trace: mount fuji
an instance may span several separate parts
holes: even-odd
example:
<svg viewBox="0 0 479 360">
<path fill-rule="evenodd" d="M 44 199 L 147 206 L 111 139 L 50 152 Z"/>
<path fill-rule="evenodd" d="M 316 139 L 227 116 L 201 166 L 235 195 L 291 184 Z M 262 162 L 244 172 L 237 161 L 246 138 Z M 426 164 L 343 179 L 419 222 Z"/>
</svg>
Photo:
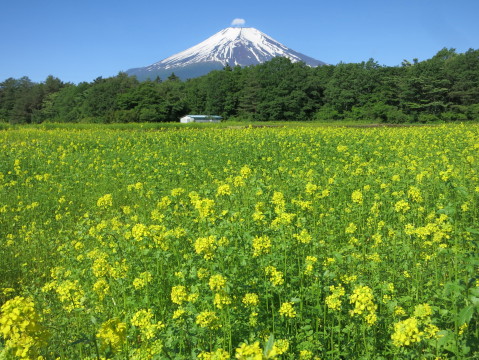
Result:
<svg viewBox="0 0 479 360">
<path fill-rule="evenodd" d="M 326 64 L 289 48 L 253 27 L 229 27 L 222 30 L 200 43 L 188 49 L 146 67 L 134 68 L 127 70 L 127 74 L 136 76 L 139 80 L 154 79 L 158 76 L 163 80 L 173 73 L 182 79 L 192 78 L 204 75 L 213 70 L 223 69 L 226 65 L 233 67 L 238 65 L 242 67 L 259 64 L 270 60 L 275 57 L 287 57 L 293 62 L 303 61 L 308 66 L 314 67 Z"/>
</svg>

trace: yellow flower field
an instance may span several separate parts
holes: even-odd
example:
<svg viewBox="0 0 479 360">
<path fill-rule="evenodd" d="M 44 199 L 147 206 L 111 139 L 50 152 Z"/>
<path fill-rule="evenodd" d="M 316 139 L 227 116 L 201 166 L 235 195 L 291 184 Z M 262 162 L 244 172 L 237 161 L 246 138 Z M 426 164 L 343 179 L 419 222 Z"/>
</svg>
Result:
<svg viewBox="0 0 479 360">
<path fill-rule="evenodd" d="M 224 128 L 153 130 L 140 129 L 117 130 L 106 127 L 59 129 L 19 128 L 0 131 L 0 359 L 412 359 L 479 359 L 479 125 L 360 129 L 332 127 Z"/>
</svg>

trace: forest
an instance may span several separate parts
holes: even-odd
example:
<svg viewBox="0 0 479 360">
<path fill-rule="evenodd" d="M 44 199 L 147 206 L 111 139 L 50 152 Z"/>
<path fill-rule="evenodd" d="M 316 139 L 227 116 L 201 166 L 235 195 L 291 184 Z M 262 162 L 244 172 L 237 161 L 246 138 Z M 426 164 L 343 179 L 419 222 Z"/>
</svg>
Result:
<svg viewBox="0 0 479 360">
<path fill-rule="evenodd" d="M 36 83 L 25 77 L 19 79 L 9 78 L 0 83 L 0 122 L 18 124 L 52 122 L 89 123 L 164 122 L 176 122 L 186 114 L 201 114 L 222 115 L 226 120 L 265 121 L 339 121 L 344 120 L 392 123 L 427 123 L 439 121 L 456 121 L 479 120 L 479 50 L 470 49 L 462 54 L 453 49 L 444 48 L 431 58 L 423 61 L 405 59 L 400 66 L 383 66 L 373 59 L 359 63 L 342 63 L 311 68 L 302 63 L 293 63 L 285 58 L 276 58 L 260 65 L 248 67 L 227 67 L 198 78 L 182 81 L 173 73 L 166 79 L 157 79 L 141 82 L 123 72 L 113 77 L 105 78 L 100 77 L 90 82 L 66 83 L 50 74 L 44 82 Z"/>
</svg>

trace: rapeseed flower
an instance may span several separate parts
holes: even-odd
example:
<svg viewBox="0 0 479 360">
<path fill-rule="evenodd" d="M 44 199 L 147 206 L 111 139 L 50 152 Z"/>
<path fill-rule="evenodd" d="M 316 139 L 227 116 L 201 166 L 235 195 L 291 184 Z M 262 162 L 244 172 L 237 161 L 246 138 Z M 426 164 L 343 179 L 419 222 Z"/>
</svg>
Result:
<svg viewBox="0 0 479 360">
<path fill-rule="evenodd" d="M 275 206 L 275 211 L 278 215 L 279 214 L 285 211 L 286 202 L 284 198 L 284 196 L 282 192 L 275 191 L 273 195 L 271 203 L 272 202 Z"/>
<path fill-rule="evenodd" d="M 275 340 L 273 346 L 271 353 L 273 353 L 275 356 L 284 354 L 288 351 L 290 344 L 288 340 L 286 339 L 277 339 L 279 340 Z"/>
<path fill-rule="evenodd" d="M 110 275 L 115 279 L 121 279 L 126 277 L 128 273 L 129 267 L 126 262 L 126 259 L 122 259 L 121 261 L 115 261 L 113 265 L 110 268 Z"/>
<path fill-rule="evenodd" d="M 271 228 L 273 229 L 277 229 L 282 225 L 290 225 L 295 217 L 296 217 L 296 214 L 294 213 L 280 212 L 278 215 L 271 223 Z"/>
<path fill-rule="evenodd" d="M 126 323 L 120 322 L 118 319 L 114 318 L 103 323 L 97 333 L 97 338 L 99 338 L 101 343 L 103 347 L 110 345 L 112 349 L 118 350 L 125 341 L 126 339 Z"/>
<path fill-rule="evenodd" d="M 232 193 L 231 188 L 229 184 L 222 184 L 224 185 L 220 185 L 217 189 L 217 196 L 222 196 L 231 195 Z"/>
<path fill-rule="evenodd" d="M 186 290 L 186 287 L 182 285 L 173 286 L 173 287 L 171 291 L 171 298 L 172 302 L 177 304 L 180 305 L 188 300 L 188 294 Z"/>
<path fill-rule="evenodd" d="M 197 276 L 200 280 L 201 279 L 208 277 L 210 273 L 208 269 L 204 268 L 199 268 L 197 271 Z"/>
<path fill-rule="evenodd" d="M 232 300 L 231 299 L 227 294 L 221 293 L 216 293 L 214 297 L 214 304 L 218 309 L 222 309 L 227 305 L 231 304 Z"/>
<path fill-rule="evenodd" d="M 253 293 L 248 293 L 243 297 L 242 302 L 246 307 L 254 308 L 254 307 L 258 306 L 259 302 L 259 298 L 257 294 Z"/>
<path fill-rule="evenodd" d="M 83 291 L 78 280 L 64 280 L 56 285 L 55 290 L 57 292 L 59 300 L 63 303 L 63 307 L 66 311 L 70 312 L 76 309 L 82 308 L 85 300 L 86 300 L 84 291 Z"/>
<path fill-rule="evenodd" d="M 209 286 L 212 291 L 219 291 L 224 290 L 225 286 L 227 281 L 225 277 L 220 274 L 216 274 L 216 275 L 211 276 L 209 280 Z"/>
<path fill-rule="evenodd" d="M 205 198 L 206 199 L 199 199 L 193 202 L 193 204 L 197 211 L 200 219 L 205 219 L 211 217 L 214 213 L 214 207 L 215 203 L 214 200 Z"/>
<path fill-rule="evenodd" d="M 33 299 L 18 296 L 2 304 L 0 318 L 0 333 L 5 340 L 5 348 L 14 350 L 14 355 L 21 359 L 32 359 L 38 357 L 38 350 L 45 345 L 48 335 L 46 331 L 40 322 L 40 318 L 35 309 Z"/>
<path fill-rule="evenodd" d="M 226 360 L 230 359 L 230 355 L 229 354 L 226 350 L 220 348 L 212 352 L 202 352 L 198 354 L 197 359 L 204 360 Z"/>
<path fill-rule="evenodd" d="M 260 255 L 269 253 L 271 249 L 272 245 L 271 240 L 268 236 L 264 235 L 259 237 L 257 236 L 253 239 L 252 243 L 253 247 L 253 256 L 255 257 L 260 256 Z"/>
<path fill-rule="evenodd" d="M 400 213 L 404 213 L 408 211 L 410 208 L 410 206 L 408 202 L 404 200 L 399 200 L 394 206 L 396 212 Z"/>
<path fill-rule="evenodd" d="M 282 304 L 279 310 L 280 315 L 284 316 L 285 317 L 293 318 L 296 317 L 296 312 L 293 306 L 293 303 L 291 302 L 286 302 Z"/>
<path fill-rule="evenodd" d="M 311 360 L 313 356 L 313 353 L 311 351 L 307 350 L 301 350 L 299 354 L 299 360 Z"/>
<path fill-rule="evenodd" d="M 180 309 L 175 310 L 172 316 L 172 319 L 177 320 L 181 320 L 184 315 L 186 314 L 186 310 L 182 308 L 178 308 Z"/>
<path fill-rule="evenodd" d="M 431 323 L 428 323 L 424 328 L 424 334 L 425 338 L 430 339 L 436 338 L 434 339 L 436 339 L 440 337 L 440 335 L 438 334 L 440 330 L 437 326 Z M 467 327 L 467 323 L 462 325 L 459 330 L 459 335 L 462 335 L 461 328 L 465 325 L 466 328 Z M 462 332 L 464 329 L 463 327 Z"/>
<path fill-rule="evenodd" d="M 202 312 L 198 314 L 195 321 L 200 327 L 204 328 L 208 328 L 213 330 L 221 328 L 222 326 L 220 322 L 218 317 L 214 311 L 202 311 Z"/>
<path fill-rule="evenodd" d="M 398 316 L 402 316 L 406 315 L 406 312 L 403 307 L 400 306 L 396 306 L 394 310 L 394 315 Z"/>
<path fill-rule="evenodd" d="M 312 237 L 306 229 L 304 229 L 298 234 L 293 234 L 293 237 L 297 239 L 299 242 L 304 244 L 308 244 L 312 241 Z"/>
<path fill-rule="evenodd" d="M 110 287 L 110 286 L 108 282 L 105 278 L 100 278 L 94 283 L 93 288 L 94 291 L 98 296 L 100 300 L 103 300 L 108 293 L 109 295 Z"/>
<path fill-rule="evenodd" d="M 186 190 L 182 188 L 175 188 L 170 191 L 171 195 L 171 196 L 175 197 L 179 196 L 184 193 L 186 192 Z"/>
<path fill-rule="evenodd" d="M 248 325 L 252 327 L 253 327 L 257 326 L 258 320 L 258 312 L 252 312 L 249 316 Z"/>
<path fill-rule="evenodd" d="M 371 325 L 375 324 L 377 320 L 376 312 L 377 306 L 374 302 L 374 297 L 372 291 L 372 289 L 367 286 L 360 286 L 355 288 L 352 295 L 350 295 L 350 303 L 355 305 L 354 309 L 350 311 L 351 316 L 358 315 L 362 315 L 368 324 Z"/>
<path fill-rule="evenodd" d="M 194 244 L 195 249 L 196 253 L 203 256 L 205 260 L 212 260 L 214 257 L 214 253 L 217 247 L 216 238 L 215 236 L 211 236 L 207 237 L 201 237 L 196 240 Z"/>
<path fill-rule="evenodd" d="M 242 343 L 236 350 L 235 354 L 235 358 L 239 360 L 263 360 L 263 352 L 258 341 L 251 344 Z"/>
<path fill-rule="evenodd" d="M 269 266 L 265 268 L 265 273 L 270 276 L 270 280 L 274 287 L 275 286 L 282 285 L 284 282 L 283 274 L 282 272 L 277 270 L 276 268 L 272 266 Z"/>
<path fill-rule="evenodd" d="M 251 168 L 247 165 L 244 165 L 240 170 L 240 175 L 245 179 L 251 176 L 252 172 Z"/>
<path fill-rule="evenodd" d="M 430 305 L 426 303 L 422 304 L 420 304 L 415 306 L 414 313 L 414 317 L 421 319 L 427 318 L 428 317 L 433 314 L 433 311 Z"/>
<path fill-rule="evenodd" d="M 353 223 L 352 222 L 346 227 L 345 232 L 347 234 L 352 234 L 357 231 L 357 226 Z"/>
<path fill-rule="evenodd" d="M 262 222 L 265 218 L 264 211 L 263 209 L 265 204 L 263 203 L 265 202 L 259 202 L 255 204 L 255 210 L 252 216 L 253 220 L 258 222 Z"/>
<path fill-rule="evenodd" d="M 144 184 L 140 182 L 136 182 L 138 183 L 128 185 L 127 188 L 128 191 L 132 191 L 134 190 L 138 191 L 143 190 L 144 186 Z"/>
<path fill-rule="evenodd" d="M 361 204 L 363 203 L 363 195 L 361 191 L 359 190 L 354 190 L 351 195 L 351 199 L 354 203 Z"/>
<path fill-rule="evenodd" d="M 311 195 L 315 193 L 318 189 L 318 185 L 311 183 L 307 183 L 305 187 L 305 190 L 306 194 Z"/>
<path fill-rule="evenodd" d="M 411 201 L 419 203 L 423 202 L 423 197 L 422 197 L 420 189 L 414 186 L 410 186 L 407 193 L 409 198 L 411 199 Z"/>
<path fill-rule="evenodd" d="M 154 316 L 151 309 L 143 309 L 136 312 L 133 316 L 131 320 L 131 324 L 138 328 L 143 336 L 147 339 L 150 339 L 154 337 L 157 331 L 165 327 L 165 325 L 160 321 L 156 323 L 152 322 Z"/>
<path fill-rule="evenodd" d="M 104 208 L 104 209 L 112 206 L 113 204 L 113 198 L 111 194 L 105 194 L 104 196 L 100 197 L 97 201 L 97 206 L 100 208 Z"/>
<path fill-rule="evenodd" d="M 138 277 L 133 280 L 133 284 L 134 288 L 138 290 L 141 289 L 151 282 L 153 278 L 152 274 L 148 271 L 141 273 Z"/>
<path fill-rule="evenodd" d="M 243 177 L 241 176 L 235 176 L 233 180 L 233 185 L 236 187 L 244 187 L 246 184 Z"/>
<path fill-rule="evenodd" d="M 463 335 L 465 331 L 468 327 L 468 323 L 464 323 L 459 327 L 458 332 L 459 335 Z M 439 330 L 437 327 L 432 329 L 432 332 L 435 332 L 433 336 L 435 336 Z M 431 325 L 429 326 L 433 326 L 435 325 Z M 438 329 L 437 330 L 437 331 L 434 330 Z"/>
<path fill-rule="evenodd" d="M 187 301 L 191 303 L 195 303 L 199 297 L 200 294 L 196 292 L 194 293 L 192 293 L 188 294 L 188 296 Z"/>
<path fill-rule="evenodd" d="M 140 241 L 142 240 L 149 235 L 148 227 L 146 225 L 139 223 L 134 225 L 131 231 L 132 236 L 136 241 Z"/>
<path fill-rule="evenodd" d="M 343 286 L 341 285 L 335 286 L 333 285 L 329 287 L 331 294 L 332 295 L 327 296 L 325 300 L 327 306 L 332 310 L 340 310 L 341 308 L 342 302 L 341 297 L 345 295 L 345 290 Z"/>
<path fill-rule="evenodd" d="M 418 320 L 414 317 L 412 317 L 394 324 L 394 332 L 391 337 L 395 346 L 399 347 L 404 346 L 408 346 L 413 344 L 419 342 L 424 334 L 419 330 L 418 325 L 419 325 Z"/>
<path fill-rule="evenodd" d="M 316 262 L 318 261 L 317 257 L 313 256 L 307 256 L 305 262 L 306 266 L 306 270 L 305 268 L 304 273 L 306 275 L 311 275 L 313 271 L 313 267 Z"/>
</svg>

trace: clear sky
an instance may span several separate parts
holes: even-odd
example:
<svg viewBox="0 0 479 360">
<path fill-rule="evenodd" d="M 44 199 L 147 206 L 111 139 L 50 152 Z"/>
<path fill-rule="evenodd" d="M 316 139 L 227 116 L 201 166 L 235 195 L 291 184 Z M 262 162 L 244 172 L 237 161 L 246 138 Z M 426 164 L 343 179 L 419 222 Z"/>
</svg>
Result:
<svg viewBox="0 0 479 360">
<path fill-rule="evenodd" d="M 444 47 L 453 48 L 460 52 L 479 48 L 479 0 L 309 0 L 305 1 L 259 0 L 219 1 L 165 0 L 161 1 L 137 0 L 8 0 L 0 2 L 0 80 L 25 76 L 36 82 L 43 82 L 49 74 L 68 82 L 91 81 L 100 76 L 108 77 L 130 68 L 146 66 L 193 46 L 226 27 L 236 18 L 246 19 L 246 26 L 254 27 L 294 50 L 330 64 L 342 62 L 361 62 L 373 58 L 382 65 L 397 66 L 405 59 L 427 60 Z"/>
</svg>

